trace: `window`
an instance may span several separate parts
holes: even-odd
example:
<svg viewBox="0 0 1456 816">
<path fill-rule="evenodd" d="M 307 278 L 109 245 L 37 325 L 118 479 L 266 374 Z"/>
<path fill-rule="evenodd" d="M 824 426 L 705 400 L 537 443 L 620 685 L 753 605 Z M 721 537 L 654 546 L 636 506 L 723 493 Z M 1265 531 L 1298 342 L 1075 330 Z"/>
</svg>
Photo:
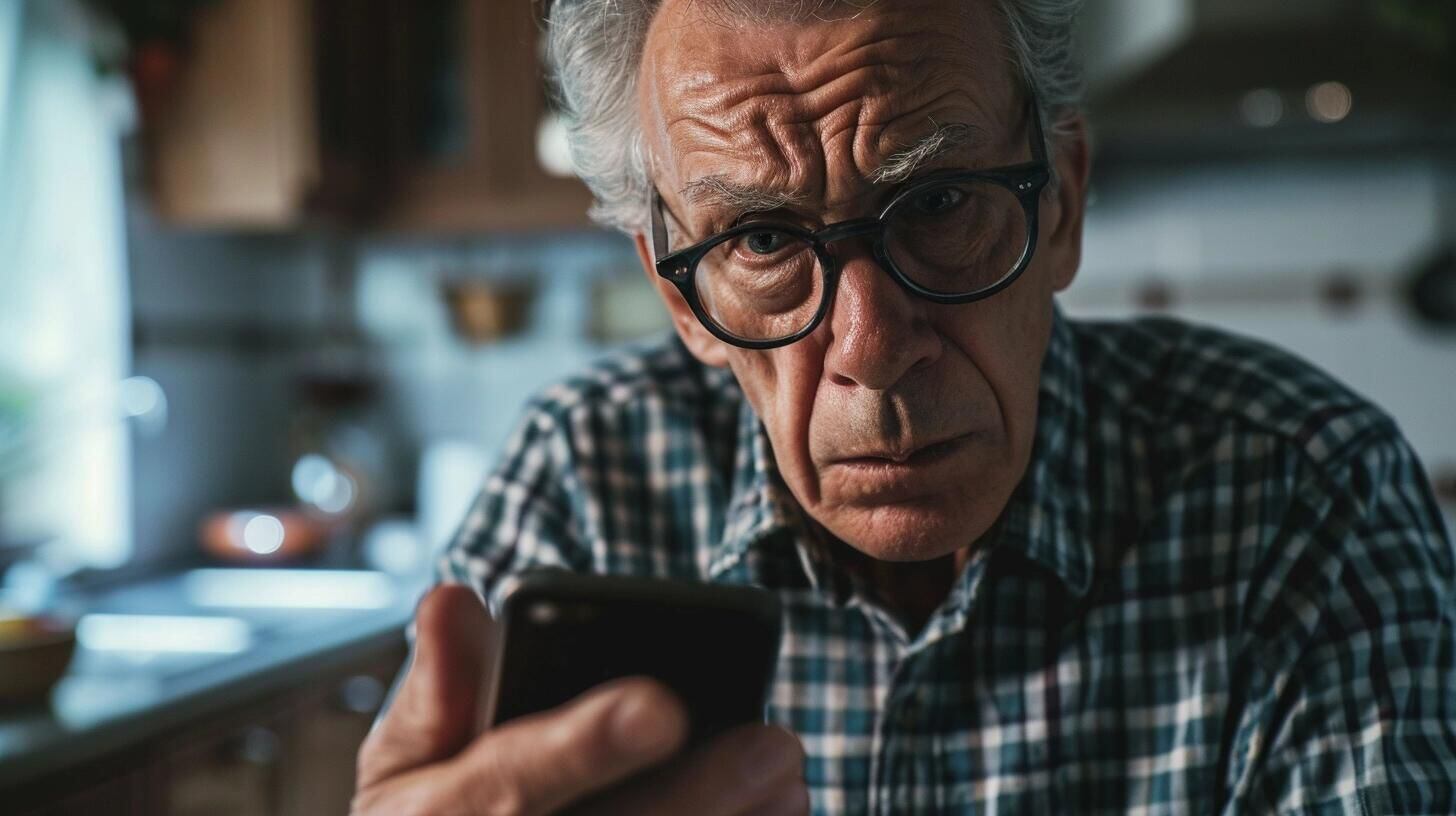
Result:
<svg viewBox="0 0 1456 816">
<path fill-rule="evenodd" d="M 129 352 L 125 275 L 123 203 L 119 132 L 126 117 L 120 81 L 97 73 L 89 50 L 86 18 L 76 3 L 0 0 L 0 542 L 47 539 L 46 560 L 59 566 L 116 566 L 130 555 L 131 523 L 127 485 L 128 445 L 121 387 Z"/>
</svg>

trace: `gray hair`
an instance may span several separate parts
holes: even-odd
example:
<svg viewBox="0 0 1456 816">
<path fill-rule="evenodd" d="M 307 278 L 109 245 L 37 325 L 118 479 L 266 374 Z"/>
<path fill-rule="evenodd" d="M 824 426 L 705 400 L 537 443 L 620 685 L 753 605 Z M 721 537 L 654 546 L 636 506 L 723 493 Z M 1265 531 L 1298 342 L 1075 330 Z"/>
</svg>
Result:
<svg viewBox="0 0 1456 816">
<path fill-rule="evenodd" d="M 549 13 L 546 29 L 546 60 L 557 101 L 566 116 L 568 138 L 575 167 L 596 198 L 590 214 L 598 223 L 631 233 L 646 230 L 649 183 L 636 99 L 638 69 L 649 24 L 662 0 L 555 0 Z M 1068 116 L 1081 106 L 1082 72 L 1073 50 L 1073 25 L 1083 0 L 994 0 L 1006 21 L 1007 51 L 1024 83 L 1034 89 L 1053 150 Z M 729 0 L 735 12 L 765 11 L 772 17 L 800 17 L 824 12 L 836 0 Z M 857 8 L 872 4 L 876 0 L 848 0 L 847 5 Z"/>
</svg>

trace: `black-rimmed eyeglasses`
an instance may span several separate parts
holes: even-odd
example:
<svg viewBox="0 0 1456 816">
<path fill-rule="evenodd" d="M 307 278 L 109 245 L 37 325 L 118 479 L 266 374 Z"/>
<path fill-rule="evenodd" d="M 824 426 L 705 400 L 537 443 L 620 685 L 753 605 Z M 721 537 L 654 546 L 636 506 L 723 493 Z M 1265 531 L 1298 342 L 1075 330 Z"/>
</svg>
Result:
<svg viewBox="0 0 1456 816">
<path fill-rule="evenodd" d="M 941 171 L 910 182 L 876 216 L 837 222 L 813 231 L 789 224 L 757 219 L 669 254 L 661 199 L 654 185 L 650 199 L 657 273 L 675 284 L 701 323 L 717 337 L 738 347 L 761 349 L 787 345 L 811 333 L 830 309 L 840 270 L 828 244 L 849 238 L 866 237 L 876 260 L 905 290 L 935 303 L 956 304 L 986 299 L 1011 285 L 1029 264 L 1037 240 L 1038 200 L 1050 177 L 1040 118 L 1034 99 L 1029 101 L 1031 162 L 990 169 Z"/>
</svg>

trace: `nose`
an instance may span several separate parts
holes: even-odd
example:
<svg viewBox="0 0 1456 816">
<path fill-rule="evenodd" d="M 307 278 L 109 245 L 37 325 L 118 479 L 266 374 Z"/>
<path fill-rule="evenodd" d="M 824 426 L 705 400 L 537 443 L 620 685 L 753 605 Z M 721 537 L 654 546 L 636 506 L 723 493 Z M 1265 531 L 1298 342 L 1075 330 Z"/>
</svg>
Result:
<svg viewBox="0 0 1456 816">
<path fill-rule="evenodd" d="M 935 361 L 943 351 L 943 341 L 928 319 L 929 310 L 942 307 L 917 298 L 903 288 L 868 250 L 845 254 L 850 248 L 847 241 L 836 248 L 840 250 L 840 277 L 831 313 L 827 319 L 832 335 L 826 354 L 825 373 L 835 385 L 861 387 L 873 390 L 887 390 L 912 371 Z"/>
</svg>

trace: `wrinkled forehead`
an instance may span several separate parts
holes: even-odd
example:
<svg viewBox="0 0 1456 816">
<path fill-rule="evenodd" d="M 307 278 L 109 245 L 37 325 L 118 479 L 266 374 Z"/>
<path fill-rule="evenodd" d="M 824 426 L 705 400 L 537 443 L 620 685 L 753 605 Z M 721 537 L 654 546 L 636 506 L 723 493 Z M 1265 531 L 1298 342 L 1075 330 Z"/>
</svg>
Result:
<svg viewBox="0 0 1456 816">
<path fill-rule="evenodd" d="M 856 195 L 888 155 L 947 124 L 962 125 L 982 142 L 1005 133 L 1019 110 L 1001 19 L 990 0 L 883 0 L 860 9 L 840 1 L 805 17 L 784 11 L 813 4 L 784 0 L 665 0 L 649 29 L 642 60 L 638 99 L 652 174 L 661 186 L 678 186 L 706 176 L 727 176 L 824 200 Z M 746 12 L 753 7 L 777 9 L 776 18 Z M 970 143 L 968 152 L 986 146 Z"/>
</svg>

